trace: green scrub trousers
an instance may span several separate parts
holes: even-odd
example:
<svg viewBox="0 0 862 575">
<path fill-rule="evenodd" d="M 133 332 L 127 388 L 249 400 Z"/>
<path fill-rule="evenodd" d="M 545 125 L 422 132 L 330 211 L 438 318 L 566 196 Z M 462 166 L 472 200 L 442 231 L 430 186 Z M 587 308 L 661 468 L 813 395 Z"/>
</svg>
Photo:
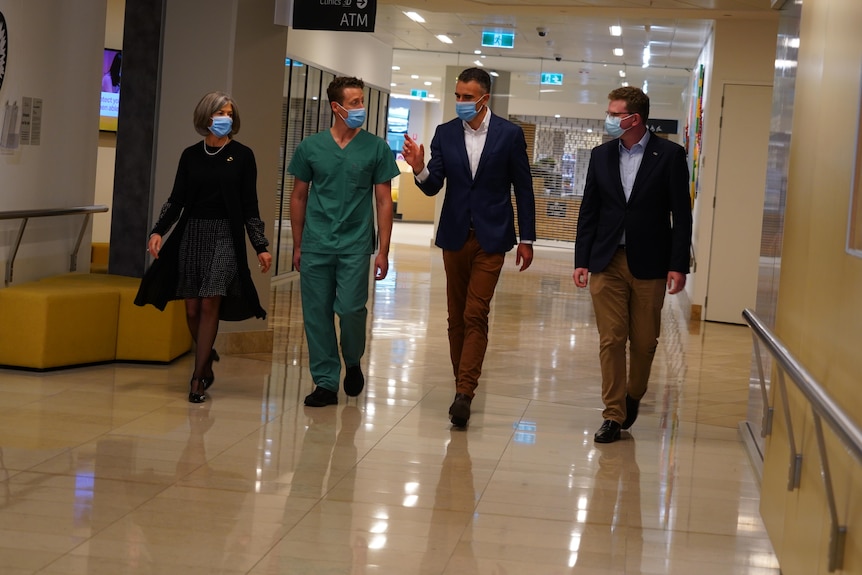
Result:
<svg viewBox="0 0 862 575">
<path fill-rule="evenodd" d="M 305 331 L 309 353 L 309 365 L 314 384 L 337 393 L 339 387 L 341 368 L 333 312 L 339 316 L 341 352 L 346 367 L 358 365 L 365 350 L 368 289 L 370 278 L 370 254 L 327 254 L 302 251 L 300 280 Z"/>
</svg>

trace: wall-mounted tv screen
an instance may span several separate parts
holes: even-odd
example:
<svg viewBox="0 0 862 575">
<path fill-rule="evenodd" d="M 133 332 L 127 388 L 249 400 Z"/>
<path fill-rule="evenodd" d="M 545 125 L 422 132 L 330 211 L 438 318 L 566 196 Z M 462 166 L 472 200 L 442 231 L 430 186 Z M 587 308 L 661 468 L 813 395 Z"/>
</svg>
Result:
<svg viewBox="0 0 862 575">
<path fill-rule="evenodd" d="M 101 100 L 99 129 L 103 131 L 116 131 L 117 129 L 120 89 L 122 54 L 122 50 L 109 49 L 104 49 L 101 84 Z"/>
<path fill-rule="evenodd" d="M 400 107 L 394 106 L 389 108 L 388 113 L 388 118 L 387 141 L 391 150 L 396 154 L 402 150 L 404 143 L 404 135 L 408 130 L 410 109 L 407 107 Z"/>
</svg>

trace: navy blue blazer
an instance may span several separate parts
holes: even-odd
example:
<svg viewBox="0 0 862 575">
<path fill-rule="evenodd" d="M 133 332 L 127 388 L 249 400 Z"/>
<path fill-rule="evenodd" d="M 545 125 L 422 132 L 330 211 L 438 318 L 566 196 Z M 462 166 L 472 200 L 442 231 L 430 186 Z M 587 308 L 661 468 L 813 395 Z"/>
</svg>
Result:
<svg viewBox="0 0 862 575">
<path fill-rule="evenodd" d="M 416 183 L 427 196 L 435 196 L 446 181 L 446 192 L 437 231 L 436 245 L 445 250 L 460 250 L 466 242 L 471 224 L 482 249 L 488 253 L 502 253 L 511 250 L 516 242 L 511 191 L 513 187 L 518 214 L 518 228 L 521 240 L 535 240 L 535 205 L 529 161 L 526 152 L 526 141 L 521 127 L 498 116 L 492 114 L 489 123 L 488 133 L 478 166 L 475 179 L 472 175 L 466 149 L 463 122 L 457 118 L 438 126 L 431 143 L 431 157 L 427 165 L 430 174 L 424 183 Z"/>
<path fill-rule="evenodd" d="M 691 200 L 689 194 L 689 174 L 685 150 L 675 143 L 651 134 L 648 140 L 629 200 L 626 202 L 620 175 L 619 139 L 612 140 L 594 148 L 591 154 L 577 228 L 575 251 L 575 268 L 588 268 L 591 273 L 602 272 L 611 261 L 625 231 L 627 260 L 630 271 L 638 279 L 665 279 L 669 270 L 687 274 L 689 269 L 692 228 Z"/>
</svg>

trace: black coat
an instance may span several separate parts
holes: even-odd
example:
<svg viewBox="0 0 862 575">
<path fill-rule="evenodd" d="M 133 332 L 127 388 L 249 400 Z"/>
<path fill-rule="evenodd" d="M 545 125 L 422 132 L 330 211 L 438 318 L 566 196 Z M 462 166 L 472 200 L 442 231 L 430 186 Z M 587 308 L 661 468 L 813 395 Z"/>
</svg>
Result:
<svg viewBox="0 0 862 575">
<path fill-rule="evenodd" d="M 252 317 L 265 318 L 266 314 L 261 305 L 249 270 L 245 244 L 246 228 L 258 254 L 265 251 L 268 243 L 263 234 L 263 226 L 259 214 L 256 187 L 257 171 L 252 149 L 232 140 L 219 154 L 219 163 L 213 168 L 213 163 L 203 164 L 213 158 L 206 158 L 201 142 L 189 147 L 182 153 L 173 190 L 153 231 L 164 236 L 176 220 L 172 232 L 163 242 L 159 256 L 144 274 L 134 304 L 141 306 L 150 304 L 163 311 L 169 301 L 179 299 L 176 294 L 179 277 L 179 248 L 189 216 L 200 193 L 199 178 L 194 175 L 202 170 L 217 170 L 216 178 L 208 177 L 211 186 L 213 179 L 227 208 L 237 266 L 237 278 L 240 286 L 239 297 L 228 295 L 223 297 L 220 308 L 220 320 L 241 321 Z"/>
<path fill-rule="evenodd" d="M 619 139 L 615 139 L 593 148 L 588 169 L 583 200 L 580 208 L 575 247 L 575 268 L 588 268 L 591 273 L 601 272 L 607 267 L 616 251 L 625 230 L 627 260 L 630 271 L 637 279 L 664 279 L 670 270 L 686 274 L 689 270 L 692 222 L 688 167 L 684 148 L 652 134 L 648 140 L 628 203 L 625 198 L 620 173 Z"/>
</svg>

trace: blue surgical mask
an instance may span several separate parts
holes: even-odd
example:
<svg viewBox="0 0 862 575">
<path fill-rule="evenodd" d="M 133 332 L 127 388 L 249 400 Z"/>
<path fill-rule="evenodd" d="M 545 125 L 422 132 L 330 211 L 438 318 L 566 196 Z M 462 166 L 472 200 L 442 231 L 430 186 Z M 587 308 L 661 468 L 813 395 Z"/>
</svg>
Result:
<svg viewBox="0 0 862 575">
<path fill-rule="evenodd" d="M 479 112 L 476 108 L 476 102 L 456 102 L 455 107 L 457 117 L 465 122 L 469 122 L 475 118 Z"/>
<path fill-rule="evenodd" d="M 228 116 L 214 116 L 209 127 L 210 132 L 220 138 L 221 138 L 231 133 L 232 127 L 232 118 Z"/>
<path fill-rule="evenodd" d="M 347 127 L 352 129 L 359 128 L 366 122 L 366 112 L 365 108 L 352 109 L 348 110 L 339 104 L 335 104 L 347 112 L 347 117 L 343 118 Z"/>
<path fill-rule="evenodd" d="M 608 115 L 606 116 L 605 125 L 605 129 L 608 134 L 609 135 L 614 138 L 620 138 L 627 130 L 620 126 L 622 119 L 627 119 L 633 115 L 632 113 L 624 118 Z"/>
</svg>

